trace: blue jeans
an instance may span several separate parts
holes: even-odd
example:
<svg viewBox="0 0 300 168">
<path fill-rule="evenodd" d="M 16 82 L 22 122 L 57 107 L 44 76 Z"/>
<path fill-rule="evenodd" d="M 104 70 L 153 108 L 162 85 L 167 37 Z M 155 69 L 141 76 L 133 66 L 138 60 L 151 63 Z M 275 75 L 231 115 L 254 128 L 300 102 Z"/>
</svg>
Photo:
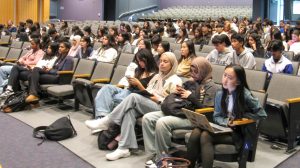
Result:
<svg viewBox="0 0 300 168">
<path fill-rule="evenodd" d="M 131 92 L 130 91 L 126 89 L 122 89 L 113 85 L 106 85 L 102 87 L 98 92 L 95 99 L 95 117 L 104 116 L 105 116 L 110 113 L 113 109 L 115 107 L 119 104 L 120 104 L 122 100 L 126 98 Z"/>
<path fill-rule="evenodd" d="M 0 67 L 0 93 L 2 93 L 3 89 L 3 87 L 7 84 L 8 78 L 10 74 L 11 70 L 13 66 L 9 65 L 4 65 Z"/>
</svg>

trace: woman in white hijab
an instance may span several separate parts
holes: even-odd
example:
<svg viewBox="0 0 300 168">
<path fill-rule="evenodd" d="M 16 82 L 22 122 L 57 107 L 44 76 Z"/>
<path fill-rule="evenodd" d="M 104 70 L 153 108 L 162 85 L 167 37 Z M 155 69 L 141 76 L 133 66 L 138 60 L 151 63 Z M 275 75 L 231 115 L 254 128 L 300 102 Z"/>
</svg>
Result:
<svg viewBox="0 0 300 168">
<path fill-rule="evenodd" d="M 146 113 L 160 110 L 160 105 L 162 101 L 164 101 L 165 97 L 176 90 L 176 85 L 182 85 L 182 81 L 176 74 L 178 64 L 175 55 L 171 52 L 165 52 L 160 59 L 159 69 L 159 73 L 152 78 L 147 87 L 144 91 L 150 93 L 147 98 L 137 93 L 133 93 L 128 96 L 109 114 L 106 117 L 99 119 L 88 125 L 89 128 L 93 129 L 97 129 L 106 130 L 111 123 L 119 125 L 121 127 L 121 131 L 120 140 L 118 144 L 118 149 L 111 153 L 106 155 L 107 160 L 116 160 L 121 158 L 131 156 L 129 149 L 137 149 L 138 147 L 134 128 L 136 123 L 136 118 L 142 117 Z"/>
<path fill-rule="evenodd" d="M 71 42 L 72 40 L 72 46 L 70 50 L 69 51 L 68 56 L 71 56 L 75 58 L 79 58 L 80 51 L 81 45 L 80 47 L 80 42 L 81 36 L 77 35 L 76 34 L 73 38 L 72 36 Z"/>
</svg>

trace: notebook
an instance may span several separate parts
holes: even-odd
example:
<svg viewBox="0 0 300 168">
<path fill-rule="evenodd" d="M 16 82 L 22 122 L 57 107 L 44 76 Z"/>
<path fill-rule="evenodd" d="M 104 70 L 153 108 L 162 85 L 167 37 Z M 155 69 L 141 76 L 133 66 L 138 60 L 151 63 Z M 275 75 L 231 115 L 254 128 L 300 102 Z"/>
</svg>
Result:
<svg viewBox="0 0 300 168">
<path fill-rule="evenodd" d="M 212 123 L 210 123 L 207 119 L 205 115 L 197 113 L 193 111 L 186 109 L 182 108 L 184 109 L 182 109 L 186 116 L 195 127 L 198 127 L 204 130 L 206 130 L 212 133 L 218 134 L 223 133 L 227 133 L 232 132 L 232 129 L 227 127 L 225 127 Z"/>
</svg>

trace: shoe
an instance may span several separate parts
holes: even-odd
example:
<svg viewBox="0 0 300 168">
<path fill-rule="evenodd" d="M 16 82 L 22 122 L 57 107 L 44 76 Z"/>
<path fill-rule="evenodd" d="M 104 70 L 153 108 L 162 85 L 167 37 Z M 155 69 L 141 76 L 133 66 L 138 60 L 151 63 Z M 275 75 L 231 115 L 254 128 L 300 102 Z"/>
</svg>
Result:
<svg viewBox="0 0 300 168">
<path fill-rule="evenodd" d="M 31 95 L 27 96 L 27 97 L 25 101 L 27 103 L 29 103 L 39 101 L 39 97 L 38 97 L 34 95 Z"/>
<path fill-rule="evenodd" d="M 93 135 L 94 135 L 104 130 L 100 129 L 94 129 L 96 130 L 92 130 L 91 133 Z"/>
<path fill-rule="evenodd" d="M 11 90 L 8 90 L 8 89 L 0 95 L 0 98 L 5 98 L 15 93 Z"/>
<path fill-rule="evenodd" d="M 121 158 L 125 158 L 130 156 L 131 154 L 129 150 L 130 149 L 118 149 L 113 152 L 108 154 L 106 154 L 106 159 L 112 161 L 117 160 Z"/>
<path fill-rule="evenodd" d="M 109 123 L 109 119 L 108 117 L 104 117 L 99 119 L 89 120 L 85 121 L 85 125 L 89 128 L 93 130 L 99 129 L 103 130 L 107 130 L 108 128 Z"/>
</svg>

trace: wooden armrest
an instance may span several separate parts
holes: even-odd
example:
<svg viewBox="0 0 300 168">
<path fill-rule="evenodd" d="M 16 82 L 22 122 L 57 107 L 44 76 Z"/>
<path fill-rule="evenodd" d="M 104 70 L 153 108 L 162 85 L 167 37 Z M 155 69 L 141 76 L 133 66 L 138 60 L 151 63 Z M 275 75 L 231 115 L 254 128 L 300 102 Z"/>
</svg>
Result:
<svg viewBox="0 0 300 168">
<path fill-rule="evenodd" d="M 108 78 L 98 78 L 100 79 L 96 79 L 90 80 L 94 83 L 109 83 L 110 81 L 110 79 Z"/>
<path fill-rule="evenodd" d="M 9 45 L 11 43 L 7 42 L 0 42 L 0 45 Z"/>
<path fill-rule="evenodd" d="M 254 120 L 245 118 L 241 118 L 243 119 L 235 120 L 234 119 L 233 124 L 236 125 L 243 125 L 252 123 L 256 122 Z"/>
<path fill-rule="evenodd" d="M 287 99 L 287 102 L 290 103 L 299 103 L 300 102 L 300 98 L 290 98 L 292 99 Z"/>
<path fill-rule="evenodd" d="M 214 112 L 214 108 L 203 108 L 201 109 L 196 109 L 195 112 L 197 113 L 204 114 L 202 113 L 207 113 Z"/>
<path fill-rule="evenodd" d="M 258 90 L 258 92 L 265 93 L 267 91 L 263 90 Z"/>
<path fill-rule="evenodd" d="M 4 57 L 0 57 L 0 60 L 4 60 L 6 58 Z"/>
<path fill-rule="evenodd" d="M 6 62 L 16 62 L 18 60 L 16 59 L 6 59 L 2 61 Z"/>
<path fill-rule="evenodd" d="M 124 87 L 126 86 L 122 85 L 116 84 L 118 85 L 114 85 L 120 88 L 124 89 Z"/>
<path fill-rule="evenodd" d="M 77 74 L 73 76 L 76 78 L 90 78 L 91 76 L 91 74 Z"/>
<path fill-rule="evenodd" d="M 65 74 L 73 74 L 75 72 L 71 71 L 59 71 L 56 73 L 60 75 Z"/>
</svg>

